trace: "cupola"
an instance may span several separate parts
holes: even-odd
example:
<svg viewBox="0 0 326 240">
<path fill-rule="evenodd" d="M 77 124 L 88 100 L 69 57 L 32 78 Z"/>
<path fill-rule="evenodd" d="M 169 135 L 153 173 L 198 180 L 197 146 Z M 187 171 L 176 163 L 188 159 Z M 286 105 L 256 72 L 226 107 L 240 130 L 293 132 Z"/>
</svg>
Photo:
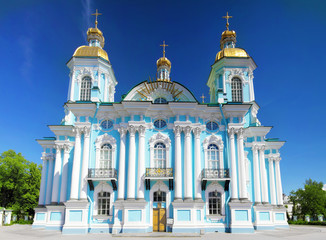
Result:
<svg viewBox="0 0 326 240">
<path fill-rule="evenodd" d="M 164 40 L 162 45 L 159 45 L 163 47 L 163 57 L 159 58 L 157 61 L 157 80 L 162 81 L 170 81 L 170 80 L 171 63 L 168 58 L 165 57 L 165 47 L 169 45 L 164 44 L 166 43 L 165 42 Z"/>
</svg>

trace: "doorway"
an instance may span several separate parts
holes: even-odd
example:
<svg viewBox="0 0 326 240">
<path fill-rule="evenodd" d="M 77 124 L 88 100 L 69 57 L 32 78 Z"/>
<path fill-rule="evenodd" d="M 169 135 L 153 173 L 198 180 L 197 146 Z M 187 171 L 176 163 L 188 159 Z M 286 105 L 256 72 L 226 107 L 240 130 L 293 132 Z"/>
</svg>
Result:
<svg viewBox="0 0 326 240">
<path fill-rule="evenodd" d="M 166 193 L 164 192 L 158 191 L 153 193 L 153 232 L 165 232 L 166 230 L 166 210 L 165 206 L 166 198 Z"/>
</svg>

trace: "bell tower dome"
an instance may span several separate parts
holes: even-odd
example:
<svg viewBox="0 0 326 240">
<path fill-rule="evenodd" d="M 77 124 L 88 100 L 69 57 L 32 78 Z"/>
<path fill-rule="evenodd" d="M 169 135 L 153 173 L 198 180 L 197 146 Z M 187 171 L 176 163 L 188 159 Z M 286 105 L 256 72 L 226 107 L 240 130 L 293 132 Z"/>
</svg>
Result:
<svg viewBox="0 0 326 240">
<path fill-rule="evenodd" d="M 91 14 L 96 16 L 94 28 L 89 28 L 87 32 L 87 37 L 88 45 L 81 46 L 76 49 L 72 57 L 67 64 L 70 69 L 70 80 L 68 96 L 68 101 L 79 102 L 114 102 L 115 87 L 117 83 L 107 52 L 103 49 L 105 44 L 105 40 L 102 32 L 98 27 L 98 22 L 97 17 L 102 14 L 97 12 L 93 14 Z"/>
<path fill-rule="evenodd" d="M 228 15 L 222 17 L 227 20 L 226 26 L 226 30 L 222 33 L 220 41 L 220 50 L 216 55 L 215 61 L 212 67 L 210 75 L 207 84 L 210 89 L 210 103 L 225 103 L 229 102 L 238 103 L 249 102 L 254 101 L 253 72 L 256 67 L 256 65 L 254 61 L 244 49 L 236 47 L 236 32 L 229 29 L 229 24 L 228 20 L 233 17 Z"/>
</svg>

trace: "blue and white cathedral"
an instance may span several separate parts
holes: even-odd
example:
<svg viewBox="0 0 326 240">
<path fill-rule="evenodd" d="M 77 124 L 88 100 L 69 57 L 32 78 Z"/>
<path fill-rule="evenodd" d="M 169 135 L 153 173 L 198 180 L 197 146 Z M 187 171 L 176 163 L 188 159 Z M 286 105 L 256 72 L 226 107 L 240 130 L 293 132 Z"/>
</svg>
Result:
<svg viewBox="0 0 326 240">
<path fill-rule="evenodd" d="M 221 50 L 217 54 L 207 82 L 210 95 L 210 103 L 200 103 L 186 87 L 170 79 L 171 63 L 165 55 L 165 43 L 163 43 L 163 56 L 157 60 L 157 78 L 139 83 L 124 96 L 120 102 L 115 102 L 115 90 L 117 83 L 111 63 L 105 50 L 103 33 L 98 28 L 96 19 L 95 28 L 89 28 L 87 32 L 88 45 L 78 47 L 66 65 L 70 68 L 68 98 L 64 106 L 65 116 L 60 125 L 48 125 L 55 136 L 37 140 L 44 150 L 42 154 L 43 165 L 40 190 L 39 205 L 35 210 L 33 227 L 60 230 L 64 234 L 164 232 L 186 233 L 191 232 L 214 232 L 251 233 L 255 230 L 273 229 L 279 227 L 288 228 L 286 210 L 283 205 L 280 166 L 280 149 L 285 142 L 265 137 L 273 127 L 262 126 L 257 117 L 259 106 L 255 101 L 253 73 L 257 65 L 244 49 L 236 48 L 236 32 L 229 30 L 229 23 L 221 36 L 220 45 Z"/>
</svg>

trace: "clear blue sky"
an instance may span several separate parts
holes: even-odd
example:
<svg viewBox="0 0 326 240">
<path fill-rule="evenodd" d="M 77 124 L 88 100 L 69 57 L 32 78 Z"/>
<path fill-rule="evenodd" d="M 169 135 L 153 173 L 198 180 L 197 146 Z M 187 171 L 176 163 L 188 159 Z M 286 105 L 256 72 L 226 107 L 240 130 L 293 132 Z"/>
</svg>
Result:
<svg viewBox="0 0 326 240">
<path fill-rule="evenodd" d="M 108 53 L 118 82 L 116 94 L 116 100 L 138 83 L 156 74 L 156 60 L 163 54 L 160 45 L 164 39 L 168 45 L 166 54 L 172 63 L 171 77 L 189 88 L 198 99 L 203 92 L 208 97 L 207 79 L 216 54 L 219 50 L 220 35 L 225 28 L 225 20 L 221 18 L 228 11 L 233 17 L 230 21 L 230 28 L 237 32 L 237 46 L 245 49 L 258 65 L 254 73 L 254 84 L 257 102 L 261 107 L 258 116 L 263 125 L 274 127 L 267 137 L 277 137 L 287 141 L 281 151 L 282 156 L 281 167 L 284 192 L 288 194 L 292 190 L 302 186 L 305 179 L 309 178 L 326 183 L 326 148 L 325 131 L 326 116 L 325 99 L 326 79 L 324 70 L 326 66 L 326 1 L 305 0 L 241 1 L 190 1 L 129 1 L 125 0 L 105 1 L 73 1 L 55 0 L 37 1 L 14 0 L 1 2 L 0 13 L 1 85 L 0 152 L 12 149 L 22 153 L 28 160 L 40 163 L 42 149 L 34 139 L 53 135 L 46 125 L 51 124 L 59 124 L 64 115 L 63 106 L 67 97 L 69 78 L 69 71 L 65 64 L 71 57 L 78 46 L 86 44 L 86 30 L 94 24 L 94 18 L 90 15 L 97 7 L 103 15 L 99 17 L 99 27 L 104 34 L 106 41 L 105 49 Z"/>
</svg>

